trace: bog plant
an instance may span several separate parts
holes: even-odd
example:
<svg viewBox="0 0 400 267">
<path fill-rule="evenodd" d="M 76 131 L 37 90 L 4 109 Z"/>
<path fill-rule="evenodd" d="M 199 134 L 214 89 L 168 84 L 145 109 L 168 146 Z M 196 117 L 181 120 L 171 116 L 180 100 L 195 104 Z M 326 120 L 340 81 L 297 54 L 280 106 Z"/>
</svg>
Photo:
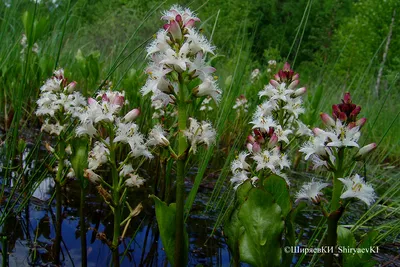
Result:
<svg viewBox="0 0 400 267">
<path fill-rule="evenodd" d="M 327 219 L 327 237 L 324 243 L 332 249 L 325 256 L 325 266 L 334 266 L 334 255 L 339 244 L 356 247 L 355 239 L 351 231 L 338 226 L 340 218 L 351 203 L 360 200 L 369 205 L 374 202 L 376 196 L 371 185 L 367 184 L 358 174 L 351 175 L 357 161 L 361 160 L 377 146 L 374 142 L 359 149 L 360 128 L 366 123 L 366 118 L 356 119 L 362 107 L 353 104 L 349 93 L 345 94 L 341 104 L 333 105 L 333 118 L 322 112 L 321 117 L 327 129 L 314 128 L 312 131 L 300 121 L 299 116 L 303 111 L 301 96 L 307 90 L 303 88 L 295 89 L 299 82 L 299 75 L 292 71 L 286 62 L 284 66 L 258 95 L 269 97 L 266 101 L 257 107 L 253 120 L 253 134 L 248 136 L 247 151 L 241 152 L 231 165 L 232 175 L 231 182 L 236 190 L 235 202 L 225 223 L 224 230 L 228 244 L 234 256 L 234 265 L 241 261 L 257 266 L 277 266 L 283 264 L 287 266 L 291 265 L 294 250 L 284 251 L 281 245 L 294 248 L 296 244 L 295 223 L 296 214 L 304 208 L 304 203 L 299 202 L 304 199 L 317 206 Z M 299 151 L 305 154 L 305 160 L 312 160 L 314 169 L 323 168 L 333 174 L 333 189 L 330 201 L 323 197 L 322 190 L 331 184 L 314 180 L 304 185 L 296 195 L 296 201 L 292 202 L 289 186 L 289 178 L 290 160 L 284 151 L 288 151 L 294 140 L 304 136 L 309 140 L 302 145 Z M 372 245 L 373 233 L 360 246 Z M 346 261 L 354 261 L 359 255 L 346 255 Z M 366 264 L 370 257 L 363 255 L 362 261 Z"/>
<path fill-rule="evenodd" d="M 191 11 L 175 5 L 169 10 L 163 13 L 161 19 L 167 22 L 156 35 L 156 39 L 148 46 L 147 51 L 150 61 L 146 71 L 148 79 L 141 91 L 145 95 L 151 93 L 152 105 L 155 111 L 153 117 L 158 122 L 152 131 L 153 136 L 160 140 L 159 155 L 168 161 L 174 161 L 176 165 L 176 202 L 168 205 L 153 195 L 156 205 L 156 213 L 162 241 L 166 251 L 168 259 L 174 266 L 183 266 L 187 265 L 188 247 L 188 238 L 184 224 L 184 214 L 185 196 L 184 181 L 187 171 L 187 164 L 191 156 L 195 156 L 199 146 L 204 144 L 208 147 L 215 142 L 216 132 L 209 121 L 197 121 L 196 116 L 201 109 L 204 101 L 209 102 L 211 97 L 218 104 L 221 94 L 216 81 L 212 74 L 216 69 L 207 64 L 207 54 L 214 54 L 214 48 L 208 41 L 195 27 L 195 23 L 201 20 Z"/>
</svg>

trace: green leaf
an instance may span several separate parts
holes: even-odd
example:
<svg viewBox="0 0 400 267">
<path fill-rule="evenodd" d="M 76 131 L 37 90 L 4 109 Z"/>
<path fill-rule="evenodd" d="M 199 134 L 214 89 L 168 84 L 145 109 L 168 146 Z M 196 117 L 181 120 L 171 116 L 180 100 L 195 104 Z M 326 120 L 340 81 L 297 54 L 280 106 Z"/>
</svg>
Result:
<svg viewBox="0 0 400 267">
<path fill-rule="evenodd" d="M 243 204 L 247 199 L 249 191 L 250 191 L 253 187 L 250 180 L 248 180 L 245 182 L 237 188 L 236 195 L 236 196 L 238 200 L 239 205 Z"/>
<path fill-rule="evenodd" d="M 224 235 L 226 238 L 226 242 L 231 251 L 235 260 L 236 259 L 238 258 L 240 254 L 239 249 L 239 240 L 242 236 L 243 235 L 245 230 L 243 226 L 238 217 L 238 213 L 239 209 L 238 208 L 234 208 L 231 212 L 229 218 L 225 221 L 224 226 Z"/>
<path fill-rule="evenodd" d="M 265 179 L 263 185 L 267 192 L 269 192 L 274 198 L 276 202 L 280 207 L 282 211 L 282 215 L 286 218 L 291 209 L 291 204 L 290 195 L 287 183 L 286 183 L 285 179 L 277 175 L 271 175 Z"/>
<path fill-rule="evenodd" d="M 257 266 L 274 266 L 279 265 L 281 258 L 281 247 L 280 249 L 281 238 L 284 228 L 284 222 L 282 215 L 281 208 L 274 201 L 273 196 L 269 193 L 260 189 L 254 188 L 250 190 L 247 200 L 241 207 L 238 216 L 245 229 L 245 234 L 240 245 L 240 255 L 245 257 L 244 261 L 249 262 L 258 262 Z M 258 258 L 250 260 L 250 254 Z M 247 251 L 252 251 L 249 255 L 246 255 Z"/>
<path fill-rule="evenodd" d="M 160 233 L 161 240 L 163 244 L 169 262 L 174 266 L 175 237 L 176 229 L 175 227 L 176 223 L 176 204 L 172 202 L 169 206 L 154 195 L 150 195 L 150 198 L 154 199 L 155 203 L 155 208 L 157 221 Z M 188 260 L 189 241 L 187 232 L 185 229 L 184 238 L 185 264 Z"/>
<path fill-rule="evenodd" d="M 71 164 L 73 169 L 76 176 L 80 182 L 82 188 L 86 188 L 88 185 L 88 179 L 84 178 L 84 170 L 88 168 L 88 140 L 84 138 L 79 138 L 81 139 L 73 139 L 71 143 L 72 151 L 71 160 Z"/>
<path fill-rule="evenodd" d="M 354 248 L 355 248 L 356 242 L 353 233 L 348 229 L 344 227 L 339 225 L 337 229 L 338 241 L 338 245 L 343 246 L 348 246 Z"/>
</svg>

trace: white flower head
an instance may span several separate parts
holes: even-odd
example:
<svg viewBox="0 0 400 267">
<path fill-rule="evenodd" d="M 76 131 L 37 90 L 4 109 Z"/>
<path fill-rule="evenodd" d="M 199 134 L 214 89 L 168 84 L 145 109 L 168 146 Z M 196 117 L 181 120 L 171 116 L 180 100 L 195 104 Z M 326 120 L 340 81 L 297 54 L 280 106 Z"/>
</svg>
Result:
<svg viewBox="0 0 400 267">
<path fill-rule="evenodd" d="M 237 171 L 239 172 L 235 172 L 233 176 L 230 180 L 230 181 L 234 187 L 234 190 L 238 190 L 236 189 L 242 184 L 248 179 L 249 179 L 248 175 L 249 173 L 245 171 Z"/>
<path fill-rule="evenodd" d="M 131 177 L 126 180 L 125 181 L 125 186 L 128 187 L 134 187 L 134 186 L 139 188 L 139 187 L 143 185 L 145 181 L 146 180 L 142 178 L 136 174 L 130 174 L 129 176 Z"/>
<path fill-rule="evenodd" d="M 234 173 L 238 170 L 248 170 L 250 166 L 245 160 L 249 153 L 242 151 L 239 155 L 238 159 L 237 159 L 232 162 L 231 167 L 232 173 Z"/>
<path fill-rule="evenodd" d="M 296 201 L 298 201 L 302 199 L 310 200 L 311 201 L 315 204 L 319 204 L 321 199 L 320 197 L 322 196 L 321 190 L 329 185 L 328 183 L 316 182 L 313 179 L 310 183 L 304 184 L 300 190 L 296 195 Z"/>
<path fill-rule="evenodd" d="M 347 198 L 357 198 L 362 201 L 366 203 L 368 207 L 369 206 L 375 201 L 376 197 L 374 190 L 371 185 L 365 183 L 364 179 L 357 174 L 354 175 L 354 176 L 346 178 L 339 178 L 340 181 L 345 185 L 346 189 L 346 191 L 342 194 L 340 198 L 344 199 Z"/>
</svg>

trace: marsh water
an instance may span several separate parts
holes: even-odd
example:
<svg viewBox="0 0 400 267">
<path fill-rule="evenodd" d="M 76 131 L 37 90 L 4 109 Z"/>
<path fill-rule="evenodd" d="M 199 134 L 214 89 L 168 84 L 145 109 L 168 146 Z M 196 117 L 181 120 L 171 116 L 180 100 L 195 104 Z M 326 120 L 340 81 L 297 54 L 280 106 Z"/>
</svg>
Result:
<svg viewBox="0 0 400 267">
<path fill-rule="evenodd" d="M 52 250 L 55 237 L 55 225 L 54 182 L 50 172 L 37 186 L 27 204 L 23 203 L 24 197 L 14 193 L 12 198 L 6 197 L 10 194 L 5 190 L 5 196 L 1 202 L 1 209 L 9 202 L 15 203 L 14 209 L 21 207 L 20 212 L 10 214 L 0 229 L 1 235 L 7 238 L 10 266 L 52 266 Z M 190 244 L 188 266 L 229 266 L 231 262 L 231 255 L 225 241 L 221 227 L 215 227 L 221 213 L 213 209 L 207 209 L 207 205 L 218 177 L 214 175 L 201 184 L 190 215 L 186 222 Z M 154 209 L 154 201 L 147 196 L 155 191 L 151 189 L 151 179 L 149 185 L 130 192 L 128 201 L 134 206 L 141 202 L 143 206 L 142 212 L 132 220 L 119 247 L 122 266 L 169 266 L 158 231 Z M 112 214 L 106 203 L 98 196 L 95 188 L 91 188 L 85 196 L 86 231 L 88 266 L 110 266 L 112 259 L 112 255 L 106 241 L 112 238 L 113 228 Z M 80 190 L 77 181 L 70 180 L 63 189 L 62 253 L 61 254 L 62 266 L 81 266 L 81 245 L 79 223 Z M 307 247 L 308 243 L 321 219 L 321 215 L 317 212 L 310 209 L 299 216 L 298 220 L 299 228 L 297 233 L 301 235 L 299 246 Z M 399 257 L 400 252 L 398 244 L 386 244 L 374 258 L 378 261 L 390 266 L 400 266 Z M 24 167 L 27 178 L 33 172 L 41 160 L 31 160 L 30 165 Z M 344 218 L 344 223 L 355 221 L 360 215 L 357 209 Z M 192 186 L 192 180 L 188 177 L 185 182 L 187 194 Z M 309 178 L 297 173 L 296 176 L 303 180 Z M 294 265 L 299 259 L 300 255 L 295 255 L 293 261 Z M 304 263 L 310 262 L 312 256 L 308 255 Z M 316 260 L 316 266 L 322 265 L 322 260 Z M 296 182 L 293 187 L 297 187 Z"/>
</svg>

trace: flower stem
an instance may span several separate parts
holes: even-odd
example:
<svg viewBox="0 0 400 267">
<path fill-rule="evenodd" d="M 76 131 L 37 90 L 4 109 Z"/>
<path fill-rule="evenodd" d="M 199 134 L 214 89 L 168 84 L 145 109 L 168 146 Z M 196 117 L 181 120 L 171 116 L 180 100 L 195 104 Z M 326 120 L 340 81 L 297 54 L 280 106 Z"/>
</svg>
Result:
<svg viewBox="0 0 400 267">
<path fill-rule="evenodd" d="M 341 207 L 337 210 L 332 212 L 331 213 L 328 218 L 328 228 L 327 245 L 330 249 L 330 247 L 334 248 L 334 250 L 336 250 L 337 240 L 337 231 L 338 223 L 344 211 L 344 206 L 339 206 Z M 332 252 L 327 254 L 325 260 L 325 264 L 324 262 L 325 267 L 329 267 L 333 266 L 333 256 L 335 252 L 333 250 Z"/>
<path fill-rule="evenodd" d="M 343 184 L 338 180 L 338 178 L 342 178 L 344 173 L 343 163 L 344 161 L 344 149 L 345 148 L 341 147 L 338 152 L 338 162 L 336 170 L 334 174 L 333 181 L 333 189 L 331 207 L 331 212 L 336 211 L 340 206 L 340 196 L 343 188 Z"/>
<path fill-rule="evenodd" d="M 119 176 L 117 171 L 116 162 L 115 147 L 113 143 L 113 137 L 114 136 L 110 135 L 110 157 L 112 177 L 112 193 L 113 203 L 115 204 L 114 209 L 114 228 L 112 244 L 111 248 L 113 252 L 113 261 L 114 267 L 120 267 L 119 256 L 119 240 L 120 234 L 121 212 L 120 194 L 119 189 Z"/>
<path fill-rule="evenodd" d="M 61 242 L 62 236 L 62 183 L 64 164 L 65 149 L 65 145 L 62 140 L 59 140 L 58 145 L 58 151 L 59 159 L 57 172 L 55 180 L 56 198 L 56 227 L 54 250 L 54 265 L 60 265 Z"/>
<path fill-rule="evenodd" d="M 184 254 L 184 248 L 185 244 L 184 239 L 184 184 L 185 172 L 184 168 L 186 159 L 187 140 L 182 132 L 186 129 L 187 115 L 185 99 L 184 82 L 183 78 L 181 74 L 179 74 L 179 91 L 178 114 L 178 125 L 179 129 L 178 136 L 178 149 L 177 170 L 176 193 L 176 225 L 175 248 L 175 255 L 174 253 L 175 265 L 177 267 L 181 267 L 185 265 L 184 259 L 187 257 Z"/>
</svg>

